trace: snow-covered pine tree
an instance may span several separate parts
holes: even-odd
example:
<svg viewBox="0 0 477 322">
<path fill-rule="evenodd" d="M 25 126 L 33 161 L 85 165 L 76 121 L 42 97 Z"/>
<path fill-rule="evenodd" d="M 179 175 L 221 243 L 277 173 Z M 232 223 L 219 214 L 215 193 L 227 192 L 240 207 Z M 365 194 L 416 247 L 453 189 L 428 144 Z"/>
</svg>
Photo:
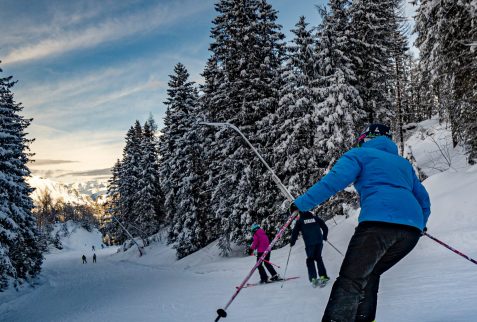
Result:
<svg viewBox="0 0 477 322">
<path fill-rule="evenodd" d="M 443 49 L 441 58 L 444 62 L 443 70 L 444 74 L 450 79 L 450 83 L 452 90 L 451 94 L 452 96 L 449 114 L 452 125 L 452 130 L 457 141 L 464 144 L 468 150 L 469 162 L 473 164 L 477 162 L 477 53 L 472 48 L 472 43 L 476 41 L 477 19 L 473 17 L 467 6 L 470 1 L 452 1 L 446 0 L 443 5 L 446 15 L 441 22 L 440 39 Z"/>
<path fill-rule="evenodd" d="M 239 127 L 250 140 L 260 149 L 267 144 L 261 140 L 271 129 L 265 128 L 260 122 L 264 117 L 276 109 L 280 82 L 280 69 L 284 47 L 282 41 L 284 37 L 276 21 L 277 17 L 276 11 L 265 0 L 222 0 L 215 5 L 218 16 L 214 19 L 211 34 L 213 41 L 210 47 L 212 55 L 204 75 L 207 75 L 203 93 L 208 94 L 205 116 L 209 121 L 221 122 L 228 121 Z M 263 189 L 263 180 L 269 180 L 264 168 L 236 134 L 223 129 L 216 134 L 217 144 L 211 148 L 214 159 L 208 159 L 212 172 L 208 176 L 212 178 L 213 191 L 212 196 L 212 209 L 222 221 L 221 225 L 223 250 L 227 250 L 228 241 L 243 242 L 245 227 L 255 221 L 259 221 L 269 215 L 268 211 L 273 205 L 266 207 L 257 204 L 262 195 L 269 199 L 270 194 L 278 194 L 273 185 L 265 185 L 274 190 Z M 268 157 L 271 151 L 263 150 L 263 154 Z M 211 86 L 216 90 L 210 91 Z"/>
<path fill-rule="evenodd" d="M 394 14 L 395 4 L 396 0 L 354 0 L 349 10 L 350 20 L 350 31 L 348 35 L 352 45 L 349 52 L 355 56 L 352 57 L 355 67 L 356 81 L 355 85 L 363 101 L 363 107 L 367 114 L 367 120 L 369 123 L 376 122 L 391 124 L 394 116 L 392 91 L 390 87 L 389 79 L 392 72 L 391 60 L 392 36 L 393 27 L 391 18 Z"/>
<path fill-rule="evenodd" d="M 189 81 L 189 73 L 183 64 L 179 63 L 174 67 L 174 73 L 170 76 L 167 101 L 165 103 L 167 107 L 159 148 L 161 156 L 159 170 L 162 188 L 165 198 L 165 210 L 170 228 L 168 242 L 178 242 L 178 258 L 198 249 L 189 242 L 196 238 L 191 231 L 193 227 L 199 231 L 197 220 L 201 215 L 203 205 L 198 204 L 200 197 L 202 177 L 197 177 L 196 170 L 198 161 L 200 164 L 200 149 L 196 131 L 198 125 L 196 111 L 198 98 L 193 82 Z"/>
<path fill-rule="evenodd" d="M 120 198 L 120 216 L 118 218 L 130 233 L 134 236 L 140 236 L 144 234 L 137 228 L 136 220 L 141 214 L 136 207 L 136 199 L 140 190 L 139 182 L 142 174 L 141 165 L 142 158 L 141 145 L 143 135 L 142 127 L 138 120 L 128 131 L 126 135 L 126 144 L 123 150 L 123 156 L 119 176 L 118 187 Z M 123 232 L 123 238 L 127 237 Z"/>
<path fill-rule="evenodd" d="M 35 220 L 32 214 L 33 202 L 29 195 L 33 190 L 26 182 L 24 178 L 29 176 L 30 172 L 26 165 L 29 160 L 28 146 L 31 141 L 26 138 L 25 130 L 30 124 L 31 120 L 19 115 L 24 107 L 19 103 L 15 102 L 11 89 L 15 83 L 11 77 L 0 77 L 0 292 L 8 287 L 11 281 L 15 285 L 35 276 L 40 272 L 42 261 L 42 256 L 39 243 L 39 234 L 37 230 Z M 4 72 L 0 68 L 0 73 Z"/>
<path fill-rule="evenodd" d="M 409 51 L 405 57 L 403 67 L 404 65 L 403 74 L 404 78 L 403 95 L 403 108 L 404 106 L 403 115 L 403 121 L 405 124 L 419 122 L 421 121 L 417 102 L 418 86 L 419 77 L 417 72 L 418 64 L 416 59 Z"/>
<path fill-rule="evenodd" d="M 116 242 L 120 242 L 124 241 L 125 237 L 124 233 L 122 229 L 117 222 L 113 217 L 122 218 L 121 213 L 120 195 L 119 188 L 119 180 L 121 169 L 121 161 L 118 159 L 111 171 L 111 176 L 108 182 L 107 192 L 108 198 L 106 209 L 107 216 L 110 217 L 105 225 L 101 230 L 103 234 Z"/>
<path fill-rule="evenodd" d="M 477 82 L 475 46 L 472 45 L 476 37 L 475 17 L 472 12 L 472 4 L 467 2 L 446 0 L 441 1 L 433 0 L 422 0 L 417 11 L 415 30 L 417 34 L 416 45 L 420 50 L 423 75 L 428 77 L 432 85 L 433 93 L 437 98 L 440 114 L 451 123 L 453 143 L 455 145 L 460 142 L 467 145 L 469 152 L 469 162 L 474 162 L 477 155 L 477 127 L 475 122 L 477 115 L 475 87 Z"/>
<path fill-rule="evenodd" d="M 308 171 L 313 182 L 301 188 L 305 189 L 318 180 L 334 163 L 341 155 L 355 143 L 356 134 L 365 122 L 366 114 L 362 108 L 362 101 L 357 90 L 353 85 L 355 78 L 353 62 L 349 56 L 350 50 L 348 6 L 350 1 L 342 0 L 329 1 L 329 10 L 325 7 L 318 8 L 323 19 L 317 34 L 318 40 L 316 52 L 316 61 L 318 74 L 315 78 L 312 87 L 315 98 L 315 108 L 311 117 L 314 122 L 314 127 L 310 150 L 313 157 L 309 162 L 314 165 Z M 349 192 L 342 192 L 337 195 L 319 207 L 316 212 L 325 219 L 345 213 L 345 208 L 349 205 L 355 206 L 356 200 L 356 195 Z"/>
<path fill-rule="evenodd" d="M 182 121 L 190 130 L 186 133 L 182 141 L 182 145 L 179 147 L 183 156 L 180 166 L 182 174 L 182 179 L 177 194 L 178 210 L 180 217 L 176 220 L 182 220 L 182 225 L 181 230 L 177 238 L 177 242 L 176 246 L 178 259 L 194 252 L 204 247 L 218 237 L 217 230 L 218 221 L 215 216 L 215 214 L 210 212 L 210 195 L 207 191 L 211 188 L 207 186 L 206 166 L 203 161 L 205 153 L 203 145 L 203 131 L 207 130 L 197 122 L 197 99 L 195 96 L 192 108 Z"/>
<path fill-rule="evenodd" d="M 395 0 L 394 14 L 389 17 L 391 29 L 391 36 L 392 38 L 390 50 L 391 54 L 392 70 L 391 79 L 392 91 L 394 99 L 395 115 L 394 121 L 391 125 L 395 132 L 394 139 L 398 144 L 401 155 L 404 155 L 404 122 L 409 111 L 407 95 L 408 94 L 405 90 L 409 81 L 408 75 L 408 71 L 406 68 L 406 64 L 409 58 L 409 54 L 407 52 L 409 48 L 406 33 L 409 28 L 407 24 L 401 0 Z"/>
<path fill-rule="evenodd" d="M 365 123 L 366 114 L 362 108 L 363 104 L 359 92 L 353 85 L 356 81 L 352 59 L 348 56 L 351 51 L 351 40 L 349 36 L 349 20 L 347 11 L 349 6 L 349 0 L 329 0 L 330 13 L 324 8 L 320 9 L 323 21 L 320 30 L 320 44 L 318 54 L 318 63 L 320 67 L 319 92 L 318 116 L 322 121 L 319 125 L 315 139 L 315 144 L 321 159 L 330 165 L 355 143 L 356 135 Z"/>
<path fill-rule="evenodd" d="M 320 164 L 316 154 L 314 139 L 319 122 L 316 106 L 317 100 L 312 87 L 317 76 L 316 59 L 316 40 L 309 29 L 303 15 L 291 31 L 295 36 L 287 47 L 287 58 L 282 73 L 283 84 L 280 91 L 280 99 L 277 111 L 268 115 L 266 121 L 270 123 L 268 127 L 275 127 L 275 131 L 271 132 L 269 136 L 270 146 L 275 153 L 271 162 L 278 175 L 294 196 L 301 194 L 304 188 L 308 187 L 315 183 L 319 176 L 318 168 L 325 168 L 324 164 Z M 277 206 L 284 202 L 283 197 L 278 195 Z"/>
<path fill-rule="evenodd" d="M 156 135 L 157 126 L 152 116 L 145 122 L 143 129 L 140 144 L 140 153 L 141 157 L 140 164 L 140 174 L 135 199 L 135 209 L 137 216 L 134 220 L 134 225 L 137 226 L 141 233 L 147 237 L 159 231 L 160 224 L 164 219 L 163 211 L 159 176 L 158 151 L 158 147 Z"/>
</svg>

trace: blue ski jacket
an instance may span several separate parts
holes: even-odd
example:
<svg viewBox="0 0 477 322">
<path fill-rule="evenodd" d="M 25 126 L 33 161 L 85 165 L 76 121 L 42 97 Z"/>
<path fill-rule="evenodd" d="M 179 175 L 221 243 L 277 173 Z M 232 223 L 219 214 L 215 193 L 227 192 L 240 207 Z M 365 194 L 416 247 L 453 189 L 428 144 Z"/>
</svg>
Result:
<svg viewBox="0 0 477 322">
<path fill-rule="evenodd" d="M 389 138 L 382 136 L 373 139 L 365 143 L 359 148 L 354 148 L 345 153 L 325 176 L 294 201 L 299 210 L 303 212 L 310 210 L 353 183 L 360 197 L 361 211 L 359 217 L 359 222 L 374 221 L 392 223 L 412 226 L 422 230 L 426 225 L 430 212 L 430 202 L 428 193 L 417 177 L 410 163 L 405 159 L 398 155 L 397 145 Z"/>
</svg>

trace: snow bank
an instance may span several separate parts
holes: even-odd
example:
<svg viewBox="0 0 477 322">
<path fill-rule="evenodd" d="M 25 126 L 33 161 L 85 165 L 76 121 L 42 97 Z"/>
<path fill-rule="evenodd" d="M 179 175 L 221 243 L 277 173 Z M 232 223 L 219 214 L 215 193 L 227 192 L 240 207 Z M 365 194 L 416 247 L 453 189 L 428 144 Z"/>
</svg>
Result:
<svg viewBox="0 0 477 322">
<path fill-rule="evenodd" d="M 92 250 L 92 245 L 97 249 L 101 248 L 102 240 L 102 235 L 98 229 L 94 229 L 90 232 L 85 229 L 79 224 L 72 221 L 69 221 L 64 224 L 58 224 L 55 226 L 54 233 L 59 230 L 65 230 L 61 227 L 66 227 L 67 231 L 67 236 L 60 239 L 63 246 L 63 251 L 85 251 Z"/>
<path fill-rule="evenodd" d="M 406 142 L 406 151 L 414 156 L 419 166 L 427 176 L 433 175 L 450 169 L 455 170 L 463 170 L 467 168 L 467 163 L 464 149 L 461 145 L 453 149 L 452 142 L 451 132 L 446 123 L 439 124 L 438 119 L 430 119 L 419 123 L 414 133 Z"/>
</svg>

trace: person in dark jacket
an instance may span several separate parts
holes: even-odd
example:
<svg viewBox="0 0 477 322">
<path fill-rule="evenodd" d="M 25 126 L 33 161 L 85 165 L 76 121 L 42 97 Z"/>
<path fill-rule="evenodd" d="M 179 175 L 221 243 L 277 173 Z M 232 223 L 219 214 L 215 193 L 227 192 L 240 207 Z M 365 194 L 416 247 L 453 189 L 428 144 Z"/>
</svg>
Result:
<svg viewBox="0 0 477 322">
<path fill-rule="evenodd" d="M 351 239 L 337 279 L 334 284 L 321 322 L 369 322 L 375 319 L 377 304 L 377 294 L 381 275 L 396 264 L 414 248 L 426 226 L 430 213 L 430 202 L 428 193 L 417 177 L 411 164 L 399 155 L 396 144 L 392 141 L 389 127 L 379 124 L 371 124 L 358 139 L 358 148 L 351 149 L 340 158 L 330 172 L 295 200 L 289 210 L 305 212 L 313 208 L 353 183 L 360 197 L 361 211 L 358 219 L 359 223 Z"/>
<path fill-rule="evenodd" d="M 260 228 L 258 224 L 254 223 L 251 227 L 251 231 L 253 235 L 253 242 L 249 250 L 249 254 L 252 254 L 255 249 L 257 252 L 257 262 L 268 247 L 270 243 L 268 238 L 264 230 Z M 270 251 L 264 259 L 268 262 L 263 262 L 258 266 L 258 270 L 260 275 L 260 283 L 265 283 L 269 282 L 267 274 L 263 266 L 264 264 L 267 269 L 271 275 L 270 281 L 277 281 L 281 279 L 273 267 L 268 261 L 270 260 Z"/>
<path fill-rule="evenodd" d="M 82 255 L 82 262 L 83 264 L 87 263 L 86 256 L 84 255 Z"/>
<path fill-rule="evenodd" d="M 96 263 L 96 255 L 94 252 L 93 257 L 93 263 Z"/>
<path fill-rule="evenodd" d="M 324 221 L 320 218 L 307 211 L 308 212 L 301 213 L 294 226 L 290 242 L 292 248 L 295 244 L 300 231 L 304 239 L 306 255 L 307 255 L 306 262 L 309 279 L 313 287 L 319 286 L 324 286 L 329 280 L 321 255 L 323 247 L 323 241 L 327 241 L 328 228 Z M 317 277 L 315 262 L 317 263 L 318 268 L 319 280 Z"/>
</svg>

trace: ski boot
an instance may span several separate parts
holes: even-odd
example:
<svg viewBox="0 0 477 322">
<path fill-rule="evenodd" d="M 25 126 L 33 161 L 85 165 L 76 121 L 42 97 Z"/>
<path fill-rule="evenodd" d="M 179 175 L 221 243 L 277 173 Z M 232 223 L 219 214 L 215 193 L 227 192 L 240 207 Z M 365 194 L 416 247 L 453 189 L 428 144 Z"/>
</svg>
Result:
<svg viewBox="0 0 477 322">
<path fill-rule="evenodd" d="M 319 285 L 319 280 L 316 278 L 312 278 L 311 281 L 312 287 L 315 288 Z"/>
<path fill-rule="evenodd" d="M 262 280 L 264 279 L 260 280 L 259 284 L 264 284 L 269 283 L 268 277 L 267 279 Z"/>
<path fill-rule="evenodd" d="M 321 288 L 326 286 L 326 285 L 330 279 L 328 276 L 322 275 L 324 276 L 320 276 L 319 281 L 318 283 Z"/>
<path fill-rule="evenodd" d="M 278 281 L 283 280 L 280 276 L 279 274 L 274 274 L 276 275 L 273 275 L 270 279 L 271 282 L 275 282 Z"/>
</svg>

